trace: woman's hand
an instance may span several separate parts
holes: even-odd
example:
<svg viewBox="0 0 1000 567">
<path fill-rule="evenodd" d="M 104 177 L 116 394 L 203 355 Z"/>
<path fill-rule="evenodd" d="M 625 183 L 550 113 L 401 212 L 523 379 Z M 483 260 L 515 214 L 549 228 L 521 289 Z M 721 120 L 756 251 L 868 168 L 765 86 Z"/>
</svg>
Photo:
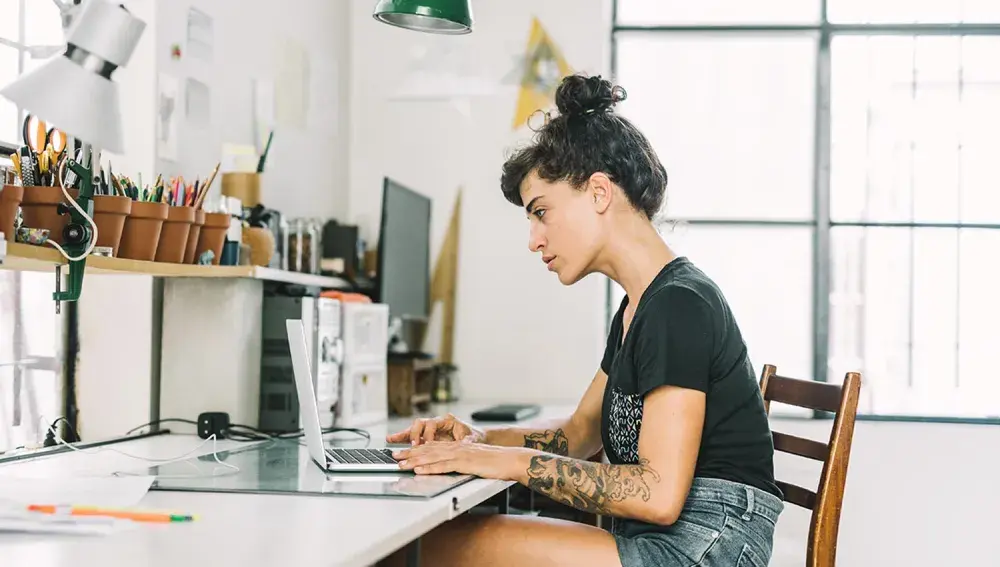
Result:
<svg viewBox="0 0 1000 567">
<path fill-rule="evenodd" d="M 399 461 L 400 469 L 411 470 L 418 474 L 434 474 L 453 473 L 470 474 L 485 478 L 505 480 L 518 480 L 528 467 L 530 455 L 537 452 L 522 448 L 502 447 L 469 442 L 430 442 L 414 447 L 393 452 L 393 457 Z"/>
<path fill-rule="evenodd" d="M 444 416 L 414 420 L 410 428 L 387 436 L 386 441 L 390 443 L 409 443 L 414 446 L 433 441 L 469 441 L 477 443 L 484 443 L 486 438 L 485 432 L 462 421 L 450 413 Z"/>
</svg>

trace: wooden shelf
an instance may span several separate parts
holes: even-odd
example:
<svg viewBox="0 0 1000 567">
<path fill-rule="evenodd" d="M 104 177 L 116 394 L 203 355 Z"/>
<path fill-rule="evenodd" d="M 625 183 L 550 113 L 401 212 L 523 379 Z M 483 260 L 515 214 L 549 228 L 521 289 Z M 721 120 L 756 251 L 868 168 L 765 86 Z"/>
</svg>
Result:
<svg viewBox="0 0 1000 567">
<path fill-rule="evenodd" d="M 279 282 L 332 289 L 350 289 L 350 283 L 344 279 L 324 276 L 279 270 L 255 266 L 210 266 L 164 263 L 105 257 L 92 255 L 86 260 L 87 272 L 106 274 L 138 274 L 158 277 L 219 278 L 245 278 Z M 7 242 L 7 255 L 0 264 L 0 268 L 27 271 L 51 271 L 55 265 L 68 263 L 55 248 Z"/>
</svg>

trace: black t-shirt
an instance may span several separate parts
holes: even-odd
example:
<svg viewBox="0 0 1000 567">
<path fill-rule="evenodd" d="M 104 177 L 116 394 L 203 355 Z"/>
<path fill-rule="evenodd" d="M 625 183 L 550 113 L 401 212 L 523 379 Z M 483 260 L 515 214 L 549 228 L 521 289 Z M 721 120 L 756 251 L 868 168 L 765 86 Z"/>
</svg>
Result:
<svg viewBox="0 0 1000 567">
<path fill-rule="evenodd" d="M 773 476 L 773 441 L 757 380 L 741 333 L 725 298 L 713 281 L 685 257 L 679 257 L 667 264 L 643 293 L 623 341 L 623 314 L 629 300 L 625 297 L 613 321 L 601 367 L 608 377 L 602 408 L 602 436 L 605 452 L 611 464 L 630 464 L 638 462 L 638 443 L 645 395 L 659 386 L 670 385 L 707 392 L 705 420 L 694 476 L 724 479 L 756 487 L 781 497 Z"/>
</svg>

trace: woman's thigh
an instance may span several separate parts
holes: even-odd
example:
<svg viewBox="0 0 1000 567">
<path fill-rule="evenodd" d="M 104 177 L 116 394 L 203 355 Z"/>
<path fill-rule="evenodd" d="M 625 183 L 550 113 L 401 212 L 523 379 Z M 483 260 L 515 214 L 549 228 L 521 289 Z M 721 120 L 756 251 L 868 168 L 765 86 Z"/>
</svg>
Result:
<svg viewBox="0 0 1000 567">
<path fill-rule="evenodd" d="M 472 515 L 466 514 L 441 525 L 421 539 L 421 566 L 432 567 L 466 566 L 489 567 L 523 566 L 528 565 L 567 566 L 621 567 L 616 544 L 611 534 L 594 526 L 553 519 L 524 516 L 500 515 Z M 402 550 L 379 565 L 389 566 L 404 565 Z"/>
</svg>

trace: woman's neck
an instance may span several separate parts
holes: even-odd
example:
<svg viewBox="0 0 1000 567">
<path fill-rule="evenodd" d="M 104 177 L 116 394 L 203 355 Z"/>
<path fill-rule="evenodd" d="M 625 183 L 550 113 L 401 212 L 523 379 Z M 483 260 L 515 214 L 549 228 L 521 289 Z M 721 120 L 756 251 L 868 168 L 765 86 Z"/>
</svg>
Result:
<svg viewBox="0 0 1000 567">
<path fill-rule="evenodd" d="M 625 291 L 629 299 L 629 304 L 634 310 L 646 289 L 663 268 L 667 264 L 677 257 L 674 253 L 648 221 L 638 221 L 616 230 L 604 253 L 605 258 L 603 273 L 618 283 Z"/>
</svg>

